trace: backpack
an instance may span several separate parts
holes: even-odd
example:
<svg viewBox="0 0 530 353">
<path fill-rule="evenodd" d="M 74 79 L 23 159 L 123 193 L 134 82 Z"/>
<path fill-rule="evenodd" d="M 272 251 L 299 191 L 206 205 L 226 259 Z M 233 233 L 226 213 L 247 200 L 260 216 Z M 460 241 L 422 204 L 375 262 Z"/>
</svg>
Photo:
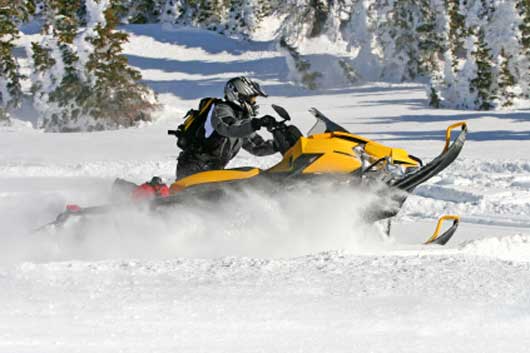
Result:
<svg viewBox="0 0 530 353">
<path fill-rule="evenodd" d="M 168 131 L 168 133 L 177 136 L 177 146 L 183 150 L 188 150 L 192 146 L 194 141 L 204 136 L 204 126 L 208 115 L 212 106 L 221 102 L 221 99 L 208 97 L 201 99 L 198 109 L 192 109 L 188 111 L 184 117 L 184 122 L 177 127 L 177 130 L 173 131 Z"/>
</svg>

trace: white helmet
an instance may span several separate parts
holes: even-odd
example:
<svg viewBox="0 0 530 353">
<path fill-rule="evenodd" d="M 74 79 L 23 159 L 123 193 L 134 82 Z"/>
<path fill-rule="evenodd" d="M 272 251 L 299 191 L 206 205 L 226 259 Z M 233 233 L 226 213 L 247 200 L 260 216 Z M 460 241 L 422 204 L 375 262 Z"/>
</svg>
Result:
<svg viewBox="0 0 530 353">
<path fill-rule="evenodd" d="M 251 99 L 260 96 L 265 97 L 269 97 L 257 82 L 253 81 L 246 77 L 240 76 L 229 80 L 225 86 L 225 99 L 230 102 L 239 106 L 251 116 L 257 116 L 259 106 Z"/>
</svg>

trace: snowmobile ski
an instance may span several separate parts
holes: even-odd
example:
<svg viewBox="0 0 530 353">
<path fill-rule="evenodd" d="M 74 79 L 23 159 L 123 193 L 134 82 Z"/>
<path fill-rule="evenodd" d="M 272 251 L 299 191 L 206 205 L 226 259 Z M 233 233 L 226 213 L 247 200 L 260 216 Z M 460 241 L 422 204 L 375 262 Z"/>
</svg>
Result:
<svg viewBox="0 0 530 353">
<path fill-rule="evenodd" d="M 458 228 L 460 221 L 460 217 L 456 215 L 447 215 L 440 218 L 437 225 L 436 229 L 432 236 L 423 244 L 427 245 L 434 244 L 441 245 L 445 245 L 453 236 Z M 443 223 L 447 220 L 452 220 L 453 224 L 444 233 L 440 234 Z"/>
<path fill-rule="evenodd" d="M 453 162 L 459 155 L 465 143 L 467 132 L 467 124 L 464 122 L 459 122 L 448 127 L 446 133 L 446 143 L 443 151 L 440 155 L 424 166 L 400 179 L 393 183 L 392 186 L 411 193 L 416 187 L 438 174 Z M 461 131 L 452 144 L 451 143 L 451 131 L 457 127 L 461 127 Z"/>
</svg>

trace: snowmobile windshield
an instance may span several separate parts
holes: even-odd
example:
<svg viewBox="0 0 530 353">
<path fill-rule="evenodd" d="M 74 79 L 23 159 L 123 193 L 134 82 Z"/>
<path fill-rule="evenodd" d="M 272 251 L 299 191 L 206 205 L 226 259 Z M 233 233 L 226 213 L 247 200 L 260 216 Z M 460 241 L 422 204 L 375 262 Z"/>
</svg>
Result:
<svg viewBox="0 0 530 353">
<path fill-rule="evenodd" d="M 308 131 L 308 136 L 329 132 L 343 132 L 350 133 L 348 131 L 325 116 L 319 111 L 315 108 L 313 108 L 309 111 L 316 117 L 317 120 L 314 126 Z"/>
<path fill-rule="evenodd" d="M 319 134 L 325 133 L 327 129 L 326 123 L 322 120 L 317 118 L 315 123 L 314 125 L 309 131 L 307 135 L 310 136 L 314 135 Z"/>
</svg>

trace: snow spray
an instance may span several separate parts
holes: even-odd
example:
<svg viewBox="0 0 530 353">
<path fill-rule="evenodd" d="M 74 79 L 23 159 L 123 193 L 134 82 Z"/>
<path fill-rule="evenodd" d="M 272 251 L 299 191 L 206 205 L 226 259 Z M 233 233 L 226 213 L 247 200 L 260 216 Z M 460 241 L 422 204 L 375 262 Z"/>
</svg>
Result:
<svg viewBox="0 0 530 353">
<path fill-rule="evenodd" d="M 297 182 L 281 192 L 270 192 L 275 187 L 266 184 L 232 191 L 218 201 L 188 200 L 184 203 L 155 211 L 135 207 L 121 208 L 107 215 L 69 220 L 62 229 L 56 229 L 31 237 L 33 241 L 18 241 L 17 245 L 24 247 L 25 256 L 34 261 L 125 259 L 133 258 L 146 259 L 163 259 L 177 257 L 205 257 L 244 256 L 269 258 L 274 257 L 290 257 L 331 250 L 341 250 L 352 253 L 368 251 L 372 252 L 381 247 L 385 237 L 378 227 L 365 221 L 363 214 L 369 204 L 382 201 L 373 193 L 324 180 L 316 183 Z"/>
</svg>

